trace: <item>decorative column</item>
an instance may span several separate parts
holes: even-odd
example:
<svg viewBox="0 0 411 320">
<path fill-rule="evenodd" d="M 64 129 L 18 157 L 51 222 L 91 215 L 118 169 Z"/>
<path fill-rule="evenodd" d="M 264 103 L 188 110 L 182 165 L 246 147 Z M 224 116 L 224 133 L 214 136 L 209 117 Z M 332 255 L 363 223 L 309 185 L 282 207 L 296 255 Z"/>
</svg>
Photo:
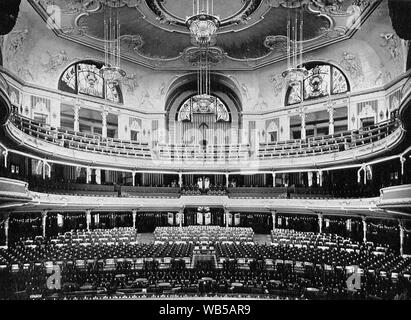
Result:
<svg viewBox="0 0 411 320">
<path fill-rule="evenodd" d="M 313 172 L 309 172 L 311 171 L 307 172 L 308 180 L 308 187 L 312 187 L 313 183 Z"/>
<path fill-rule="evenodd" d="M 41 214 L 42 214 L 42 235 L 45 239 L 46 235 L 46 227 L 47 215 L 48 211 L 47 210 L 43 210 Z"/>
<path fill-rule="evenodd" d="M 399 220 L 400 237 L 400 254 L 402 257 L 403 253 L 403 249 L 404 237 L 404 228 L 403 224 L 401 220 Z"/>
<path fill-rule="evenodd" d="M 5 238 L 5 245 L 7 249 L 8 247 L 9 239 L 8 235 L 9 237 L 9 223 L 10 217 L 8 214 L 4 222 Z"/>
<path fill-rule="evenodd" d="M 321 170 L 320 169 L 317 173 L 317 183 L 321 188 L 323 184 L 323 171 Z"/>
<path fill-rule="evenodd" d="M 323 222 L 323 218 L 322 214 L 318 214 L 318 218 L 319 232 L 321 235 L 322 231 Z"/>
<path fill-rule="evenodd" d="M 4 159 L 4 167 L 7 168 L 7 164 L 8 152 L 9 151 L 5 150 L 2 152 Z"/>
<path fill-rule="evenodd" d="M 96 213 L 94 216 L 94 222 L 96 227 L 99 227 L 99 213 Z"/>
<path fill-rule="evenodd" d="M 108 111 L 104 109 L 105 110 L 101 113 L 102 119 L 102 136 L 103 138 L 107 138 L 107 119 Z"/>
<path fill-rule="evenodd" d="M 404 175 L 405 167 L 406 158 L 401 156 L 400 158 L 401 166 L 401 184 L 404 184 L 405 183 L 404 179 Z"/>
<path fill-rule="evenodd" d="M 64 226 L 64 216 L 61 214 L 57 214 L 57 225 L 60 229 L 61 228 Z"/>
<path fill-rule="evenodd" d="M 272 172 L 273 184 L 272 184 L 274 188 L 276 185 L 276 172 Z"/>
<path fill-rule="evenodd" d="M 229 186 L 229 173 L 227 173 L 225 174 L 226 182 L 226 188 L 230 187 Z"/>
<path fill-rule="evenodd" d="M 132 218 L 133 228 L 136 229 L 136 223 L 137 209 L 133 209 L 132 212 Z"/>
<path fill-rule="evenodd" d="M 101 169 L 95 169 L 96 183 L 97 184 L 101 184 Z"/>
<path fill-rule="evenodd" d="M 357 182 L 360 183 L 361 181 L 361 171 L 365 172 L 364 173 L 363 181 L 364 185 L 365 185 L 367 181 L 366 176 L 366 164 L 363 163 L 361 166 L 361 167 L 357 172 Z"/>
<path fill-rule="evenodd" d="M 271 211 L 273 224 L 272 230 L 274 231 L 276 228 L 276 211 L 274 210 Z"/>
<path fill-rule="evenodd" d="M 179 217 L 179 227 L 182 228 L 183 222 L 184 212 L 184 208 L 180 208 L 179 213 L 178 211 Z"/>
<path fill-rule="evenodd" d="M 45 162 L 43 159 L 42 164 L 42 177 L 44 181 L 45 179 L 45 175 L 46 177 L 45 172 Z"/>
<path fill-rule="evenodd" d="M 179 176 L 179 181 L 178 184 L 179 182 L 179 187 L 182 188 L 183 186 L 183 175 L 180 171 Z"/>
<path fill-rule="evenodd" d="M 92 169 L 89 167 L 87 167 L 86 170 L 86 182 L 87 184 L 90 183 L 91 179 L 91 175 Z"/>
<path fill-rule="evenodd" d="M 135 186 L 135 179 L 136 173 L 134 170 L 132 173 L 132 186 Z"/>
<path fill-rule="evenodd" d="M 92 210 L 88 209 L 85 211 L 86 215 L 86 225 L 87 230 L 90 230 L 91 220 L 91 211 Z"/>
<path fill-rule="evenodd" d="M 299 113 L 301 120 L 301 139 L 306 139 L 306 116 L 305 111 L 304 109 L 300 109 L 300 115 Z"/>
<path fill-rule="evenodd" d="M 346 230 L 350 232 L 351 232 L 352 228 L 352 221 L 351 219 L 347 219 L 346 222 Z"/>
<path fill-rule="evenodd" d="M 74 130 L 75 132 L 79 132 L 79 112 L 81 108 L 79 102 L 76 102 L 76 103 L 73 109 L 74 113 Z"/>
<path fill-rule="evenodd" d="M 329 135 L 334 134 L 334 110 L 333 105 L 334 104 L 330 103 L 327 108 L 327 110 L 329 114 Z"/>
<path fill-rule="evenodd" d="M 363 230 L 363 243 L 366 243 L 367 241 L 367 227 L 366 218 L 364 217 L 362 218 Z"/>
<path fill-rule="evenodd" d="M 225 209 L 225 227 L 228 228 L 229 226 L 229 212 L 225 207 L 224 211 Z"/>
</svg>

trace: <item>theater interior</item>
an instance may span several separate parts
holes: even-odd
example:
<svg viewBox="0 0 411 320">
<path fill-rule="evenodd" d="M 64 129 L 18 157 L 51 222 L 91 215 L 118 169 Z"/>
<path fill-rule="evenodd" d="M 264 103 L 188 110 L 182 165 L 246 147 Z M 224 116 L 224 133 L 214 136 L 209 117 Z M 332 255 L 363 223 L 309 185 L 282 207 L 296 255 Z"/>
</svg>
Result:
<svg viewBox="0 0 411 320">
<path fill-rule="evenodd" d="M 0 2 L 0 300 L 89 300 L 179 298 L 306 300 L 411 300 L 411 114 L 410 1 L 385 0 L 9 0 Z"/>
</svg>

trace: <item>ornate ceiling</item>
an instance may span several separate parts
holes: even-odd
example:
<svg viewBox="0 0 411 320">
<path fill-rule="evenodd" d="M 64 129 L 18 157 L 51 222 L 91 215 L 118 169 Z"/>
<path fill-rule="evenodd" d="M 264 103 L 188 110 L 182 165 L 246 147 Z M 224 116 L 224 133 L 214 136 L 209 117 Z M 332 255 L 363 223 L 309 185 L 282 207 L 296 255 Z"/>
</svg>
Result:
<svg viewBox="0 0 411 320">
<path fill-rule="evenodd" d="M 216 44 L 209 53 L 215 69 L 234 70 L 252 70 L 285 58 L 285 41 L 287 17 L 287 10 L 296 10 L 288 7 L 286 0 L 214 0 L 214 14 L 219 15 L 221 22 Z M 140 65 L 159 70 L 189 70 L 195 68 L 195 62 L 200 54 L 191 44 L 189 32 L 185 25 L 185 18 L 192 14 L 192 0 L 123 0 L 120 10 L 121 36 L 121 50 L 123 58 Z M 293 3 L 298 7 L 302 2 L 306 7 L 304 18 L 304 52 L 350 38 L 369 15 L 382 0 L 298 0 Z M 104 51 L 103 32 L 103 13 L 98 0 L 28 0 L 45 21 L 52 22 L 54 32 L 59 36 Z"/>
</svg>

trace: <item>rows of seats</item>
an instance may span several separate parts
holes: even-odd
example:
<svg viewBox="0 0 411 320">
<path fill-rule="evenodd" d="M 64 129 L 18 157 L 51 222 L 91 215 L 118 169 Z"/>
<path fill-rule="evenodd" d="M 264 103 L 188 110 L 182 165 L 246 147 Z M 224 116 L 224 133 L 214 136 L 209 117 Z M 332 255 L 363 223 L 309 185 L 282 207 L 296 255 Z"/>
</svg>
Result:
<svg viewBox="0 0 411 320">
<path fill-rule="evenodd" d="M 58 294 L 88 295 L 128 293 L 142 294 L 175 293 L 196 294 L 209 292 L 218 293 L 276 294 L 293 295 L 312 298 L 313 293 L 323 297 L 347 297 L 346 280 L 355 265 L 359 266 L 362 284 L 356 295 L 383 297 L 393 299 L 410 287 L 411 259 L 394 254 L 389 247 L 376 247 L 371 243 L 362 244 L 336 235 L 278 229 L 271 232 L 272 244 L 260 244 L 244 241 L 221 241 L 217 238 L 204 244 L 208 251 L 214 252 L 219 262 L 217 269 L 204 261 L 195 265 L 191 264 L 193 253 L 205 248 L 189 241 L 174 241 L 173 235 L 186 228 L 185 234 L 217 234 L 227 229 L 207 226 L 182 228 L 158 228 L 156 234 L 167 234 L 170 238 L 160 243 L 138 244 L 134 228 L 122 228 L 109 230 L 73 231 L 56 238 L 15 244 L 7 249 L 0 249 L 0 271 L 2 275 L 2 289 L 16 293 L 49 295 L 55 291 L 47 289 L 44 281 L 47 270 L 58 264 L 61 268 L 63 288 Z M 240 238 L 243 233 L 252 232 L 244 228 L 228 228 Z"/>
<path fill-rule="evenodd" d="M 151 159 L 152 157 L 150 149 L 147 143 L 141 143 L 133 141 L 128 141 L 112 138 L 105 138 L 99 135 L 79 132 L 52 127 L 46 124 L 40 123 L 20 115 L 14 114 L 10 119 L 13 124 L 22 131 L 27 134 L 46 141 L 53 144 L 69 148 L 77 149 L 89 152 L 144 159 Z"/>
<path fill-rule="evenodd" d="M 259 159 L 271 159 L 281 157 L 306 156 L 319 155 L 348 150 L 383 139 L 389 135 L 400 126 L 399 120 L 383 122 L 356 130 L 343 132 L 327 136 L 304 139 L 298 139 L 265 144 L 260 144 L 257 151 L 253 153 L 249 144 L 223 145 L 212 145 L 205 147 L 198 145 L 175 145 L 158 144 L 150 148 L 147 144 L 110 138 L 104 138 L 99 135 L 82 133 L 51 127 L 20 115 L 14 114 L 10 119 L 15 126 L 27 134 L 60 146 L 98 153 L 144 159 L 150 159 L 154 158 L 170 160 L 201 160 L 226 161 L 245 160 L 255 156 Z"/>
<path fill-rule="evenodd" d="M 188 226 L 183 228 L 177 227 L 157 227 L 154 232 L 155 239 L 159 241 L 174 241 L 203 242 L 226 241 L 253 241 L 254 233 L 252 228 L 237 227 L 235 228 L 226 228 L 218 226 Z"/>
<path fill-rule="evenodd" d="M 318 155 L 341 151 L 350 150 L 359 146 L 372 143 L 382 139 L 391 134 L 400 125 L 398 121 L 386 121 L 356 130 L 343 132 L 319 137 L 312 137 L 305 139 L 300 139 L 270 143 L 266 144 L 260 144 L 258 152 L 258 157 L 262 159 L 269 159 L 278 157 L 303 156 Z"/>
</svg>

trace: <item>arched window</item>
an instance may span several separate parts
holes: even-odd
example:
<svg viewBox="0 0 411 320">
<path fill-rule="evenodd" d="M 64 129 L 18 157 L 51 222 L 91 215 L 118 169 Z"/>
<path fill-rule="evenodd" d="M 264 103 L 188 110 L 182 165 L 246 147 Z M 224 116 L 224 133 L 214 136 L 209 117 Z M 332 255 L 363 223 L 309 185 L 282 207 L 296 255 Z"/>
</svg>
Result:
<svg viewBox="0 0 411 320">
<path fill-rule="evenodd" d="M 206 106 L 201 104 L 196 97 L 192 97 L 186 100 L 181 106 L 178 113 L 177 120 L 180 121 L 191 121 L 193 113 L 214 113 L 216 117 L 216 122 L 223 121 L 227 122 L 230 121 L 230 115 L 228 110 L 224 103 L 217 97 L 212 96 L 211 102 Z"/>
<path fill-rule="evenodd" d="M 123 103 L 123 99 L 120 87 L 118 84 L 109 83 L 102 78 L 100 74 L 100 70 L 103 66 L 102 63 L 89 60 L 85 61 L 81 61 L 71 65 L 65 70 L 59 80 L 58 89 L 67 92 L 78 94 L 83 94 L 108 100 L 117 103 Z"/>
<path fill-rule="evenodd" d="M 336 67 L 330 64 L 310 63 L 304 65 L 308 71 L 308 74 L 302 82 L 297 82 L 289 84 L 286 95 L 286 105 L 290 105 L 299 103 L 305 100 L 313 99 L 336 94 L 344 93 L 350 90 L 348 81 L 345 75 Z"/>
</svg>

